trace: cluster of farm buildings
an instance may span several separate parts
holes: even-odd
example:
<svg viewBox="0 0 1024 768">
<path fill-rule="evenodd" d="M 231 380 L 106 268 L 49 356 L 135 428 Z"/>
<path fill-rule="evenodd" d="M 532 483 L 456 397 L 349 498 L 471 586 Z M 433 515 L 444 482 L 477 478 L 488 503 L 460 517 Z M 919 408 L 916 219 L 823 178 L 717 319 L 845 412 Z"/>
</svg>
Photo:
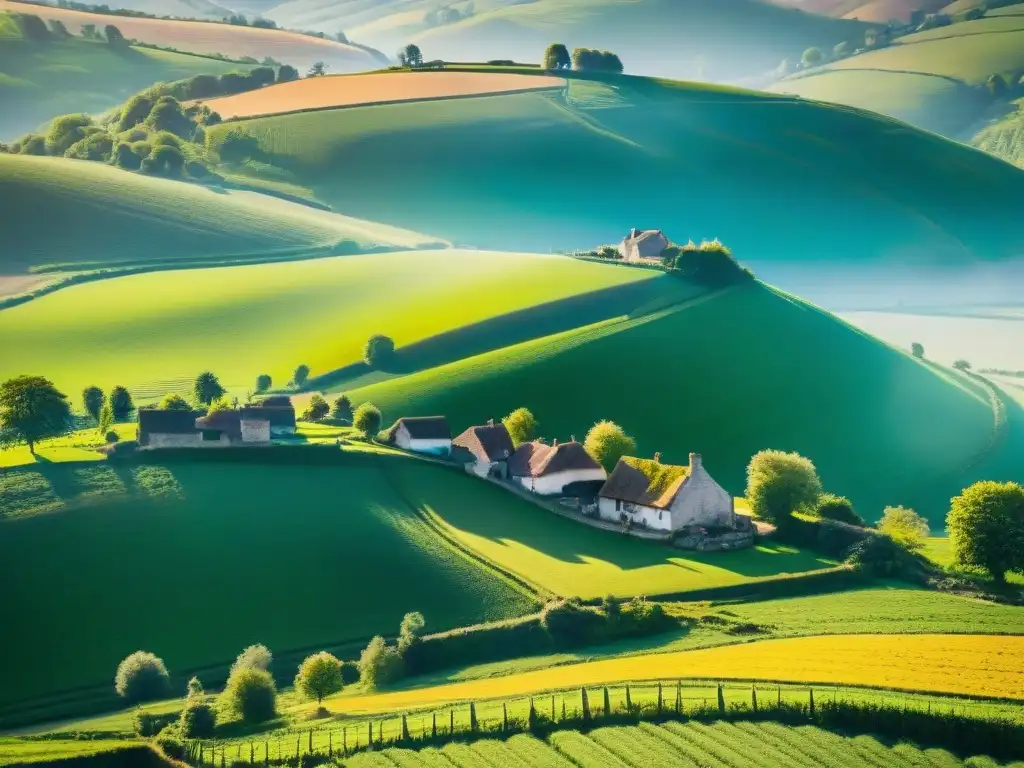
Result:
<svg viewBox="0 0 1024 768">
<path fill-rule="evenodd" d="M 651 531 L 674 532 L 690 527 L 735 528 L 737 523 L 733 498 L 708 473 L 699 454 L 691 453 L 686 466 L 661 463 L 659 454 L 650 460 L 623 456 L 610 474 L 575 439 L 568 442 L 532 440 L 516 446 L 504 423 L 494 421 L 471 427 L 453 438 L 445 416 L 400 418 L 389 432 L 392 445 L 409 452 L 441 457 L 478 476 L 508 482 L 538 496 L 584 498 L 595 517 L 611 522 L 632 524 Z M 268 397 L 260 405 L 205 413 L 199 411 L 140 409 L 138 449 L 263 445 L 295 433 L 296 414 L 288 396 Z"/>
</svg>

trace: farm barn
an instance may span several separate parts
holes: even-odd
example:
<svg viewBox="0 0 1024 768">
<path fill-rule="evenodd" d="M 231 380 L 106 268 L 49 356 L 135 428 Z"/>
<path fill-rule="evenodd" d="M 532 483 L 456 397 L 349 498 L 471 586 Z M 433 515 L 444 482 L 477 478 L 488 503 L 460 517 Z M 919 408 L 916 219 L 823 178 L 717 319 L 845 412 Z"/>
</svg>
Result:
<svg viewBox="0 0 1024 768">
<path fill-rule="evenodd" d="M 442 416 L 429 417 L 401 418 L 396 422 L 393 434 L 393 442 L 402 449 L 414 452 L 437 455 L 447 455 L 451 453 L 452 442 L 449 428 L 446 418 Z"/>
<path fill-rule="evenodd" d="M 710 475 L 704 467 L 700 454 L 690 453 L 689 466 L 662 464 L 657 453 L 653 460 L 628 457 L 621 458 L 599 493 L 598 508 L 599 516 L 603 519 L 616 522 L 628 521 L 655 530 L 676 531 L 689 526 L 714 527 L 735 527 L 734 499 Z"/>
<path fill-rule="evenodd" d="M 575 483 L 600 482 L 606 479 L 606 472 L 585 450 L 581 444 L 575 441 L 561 444 L 556 441 L 550 446 L 538 441 L 523 443 L 513 454 L 508 462 L 509 476 L 529 491 L 542 495 L 553 495 L 562 493 L 566 486 Z"/>
<path fill-rule="evenodd" d="M 490 420 L 486 425 L 470 427 L 452 441 L 452 445 L 466 450 L 473 457 L 466 462 L 466 469 L 481 477 L 493 476 L 503 479 L 508 476 L 508 461 L 514 452 L 514 445 L 506 427 L 503 423 Z"/>
<path fill-rule="evenodd" d="M 662 251 L 671 243 L 661 230 L 650 230 L 642 231 L 634 228 L 626 238 L 620 243 L 618 247 L 624 261 L 631 262 L 660 259 Z"/>
<path fill-rule="evenodd" d="M 203 416 L 202 411 L 150 409 L 143 408 L 138 411 L 138 443 L 140 449 L 147 449 L 181 447 L 198 447 L 201 443 L 201 434 L 196 428 L 196 419 Z"/>
</svg>

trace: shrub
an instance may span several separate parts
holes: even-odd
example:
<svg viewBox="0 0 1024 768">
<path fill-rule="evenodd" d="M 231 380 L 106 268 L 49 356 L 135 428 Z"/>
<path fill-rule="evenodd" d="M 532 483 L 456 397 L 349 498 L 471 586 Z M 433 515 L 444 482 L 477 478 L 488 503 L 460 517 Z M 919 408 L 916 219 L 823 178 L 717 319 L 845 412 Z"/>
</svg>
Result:
<svg viewBox="0 0 1024 768">
<path fill-rule="evenodd" d="M 270 375 L 266 374 L 262 374 L 257 377 L 256 384 L 256 392 L 261 393 L 269 390 L 272 386 L 272 379 Z"/>
<path fill-rule="evenodd" d="M 918 359 L 923 359 L 925 355 L 925 351 L 923 345 L 917 342 L 913 342 L 911 346 L 911 350 L 912 356 Z"/>
<path fill-rule="evenodd" d="M 205 693 L 202 683 L 195 675 L 189 681 L 187 685 L 187 700 L 201 700 Z"/>
<path fill-rule="evenodd" d="M 183 741 L 178 737 L 170 733 L 162 733 L 155 738 L 156 745 L 166 756 L 175 760 L 184 760 L 187 755 L 186 747 Z"/>
<path fill-rule="evenodd" d="M 233 670 L 221 695 L 223 708 L 241 718 L 245 723 L 256 723 L 263 722 L 274 717 L 276 710 L 276 689 L 272 676 L 266 670 L 255 667 L 242 667 Z"/>
<path fill-rule="evenodd" d="M 537 420 L 527 408 L 523 407 L 515 410 L 503 419 L 502 422 L 508 431 L 514 446 L 518 446 L 535 438 L 537 429 Z"/>
<path fill-rule="evenodd" d="M 216 724 L 216 713 L 214 707 L 198 698 L 188 700 L 180 715 L 179 729 L 183 738 L 208 738 L 214 736 Z"/>
<path fill-rule="evenodd" d="M 884 511 L 883 516 L 877 526 L 880 531 L 910 551 L 916 551 L 922 548 L 930 533 L 930 527 L 926 520 L 911 509 L 898 506 L 896 507 L 887 507 Z"/>
<path fill-rule="evenodd" d="M 46 142 L 43 136 L 36 134 L 29 134 L 16 143 L 19 154 L 41 156 L 47 154 L 46 147 Z"/>
<path fill-rule="evenodd" d="M 681 276 L 709 285 L 722 286 L 752 280 L 752 273 L 742 267 L 734 257 L 730 249 L 717 240 L 703 241 L 699 246 L 691 242 L 679 247 L 674 264 L 674 271 Z"/>
<path fill-rule="evenodd" d="M 350 400 L 346 395 L 342 394 L 334 402 L 331 407 L 331 417 L 334 419 L 351 423 L 353 419 L 353 412 Z"/>
<path fill-rule="evenodd" d="M 591 71 L 615 73 L 621 73 L 624 69 L 621 60 L 616 54 L 606 51 L 584 48 L 575 48 L 572 54 L 572 66 L 579 71 Z"/>
<path fill-rule="evenodd" d="M 801 58 L 801 62 L 804 67 L 814 67 L 819 66 L 824 62 L 825 58 L 823 53 L 818 47 L 812 47 L 805 50 Z"/>
<path fill-rule="evenodd" d="M 392 361 L 395 351 L 394 341 L 390 338 L 386 336 L 377 334 L 371 337 L 366 343 L 364 347 L 363 359 L 366 364 L 373 368 L 380 368 L 387 365 Z"/>
<path fill-rule="evenodd" d="M 140 170 L 145 173 L 172 178 L 180 176 L 184 165 L 184 158 L 180 150 L 173 146 L 161 145 L 155 147 L 149 155 L 140 163 Z"/>
<path fill-rule="evenodd" d="M 983 568 L 998 582 L 1004 582 L 1006 572 L 1024 570 L 1024 486 L 1011 482 L 1003 483 L 984 481 L 973 484 L 953 499 L 947 519 L 947 526 L 957 562 L 962 565 Z"/>
<path fill-rule="evenodd" d="M 187 161 L 185 165 L 185 171 L 188 176 L 194 179 L 202 179 L 209 176 L 210 172 L 206 165 L 198 161 Z"/>
<path fill-rule="evenodd" d="M 314 394 L 301 417 L 301 420 L 315 422 L 323 419 L 330 413 L 330 407 L 325 399 L 320 394 Z"/>
<path fill-rule="evenodd" d="M 85 114 L 70 114 L 57 117 L 52 121 L 46 134 L 45 142 L 47 151 L 50 155 L 61 156 L 74 144 L 85 137 L 87 129 L 93 126 L 92 118 Z"/>
<path fill-rule="evenodd" d="M 299 73 L 297 69 L 290 65 L 285 64 L 280 67 L 277 74 L 277 82 L 279 83 L 290 82 L 299 79 Z"/>
<path fill-rule="evenodd" d="M 953 363 L 953 367 L 958 370 L 966 372 L 970 370 L 972 366 L 970 362 L 964 359 L 958 359 Z"/>
<path fill-rule="evenodd" d="M 874 534 L 870 534 L 852 546 L 848 553 L 847 562 L 856 566 L 872 576 L 884 578 L 900 577 L 909 578 L 921 570 L 920 563 L 904 548 L 890 537 Z"/>
<path fill-rule="evenodd" d="M 828 493 L 824 493 L 818 499 L 815 506 L 815 513 L 819 517 L 862 527 L 866 525 L 865 521 L 855 510 L 850 499 Z"/>
<path fill-rule="evenodd" d="M 404 672 L 404 666 L 402 657 L 397 648 L 387 644 L 383 637 L 375 636 L 361 654 L 359 662 L 360 678 L 370 690 L 401 678 Z"/>
<path fill-rule="evenodd" d="M 167 410 L 191 410 L 190 404 L 180 395 L 171 393 L 164 396 L 159 403 L 159 408 Z"/>
<path fill-rule="evenodd" d="M 222 161 L 229 163 L 241 163 L 252 157 L 257 157 L 260 151 L 258 139 L 243 127 L 237 126 L 232 126 L 227 129 L 207 132 L 205 141 L 207 149 L 217 154 Z"/>
<path fill-rule="evenodd" d="M 113 140 L 108 133 L 100 129 L 94 128 L 85 137 L 73 144 L 65 151 L 64 156 L 71 159 L 77 159 L 96 162 L 106 162 L 111 158 L 113 149 Z"/>
<path fill-rule="evenodd" d="M 129 170 L 138 170 L 141 166 L 143 157 L 135 152 L 132 144 L 121 142 L 114 147 L 113 154 L 113 161 L 118 167 Z"/>
<path fill-rule="evenodd" d="M 779 525 L 788 521 L 794 511 L 800 511 L 813 505 L 822 494 L 822 486 L 815 467 L 810 460 L 795 453 L 767 450 L 754 455 L 748 467 L 746 495 L 752 510 L 756 516 Z"/>
<path fill-rule="evenodd" d="M 611 472 L 621 457 L 635 453 L 637 444 L 634 439 L 627 435 L 621 427 L 611 421 L 603 421 L 594 425 L 589 431 L 584 442 L 584 448 L 607 472 Z"/>
<path fill-rule="evenodd" d="M 239 654 L 232 666 L 229 675 L 243 669 L 256 669 L 269 672 L 273 659 L 272 653 L 263 644 L 256 644 L 247 647 Z"/>
<path fill-rule="evenodd" d="M 137 711 L 133 720 L 133 729 L 136 735 L 141 737 L 148 738 L 155 736 L 166 726 L 173 722 L 178 717 L 177 713 L 157 714 L 141 711 Z"/>
<path fill-rule="evenodd" d="M 115 430 L 110 430 L 106 432 L 104 438 L 106 443 L 110 444 L 117 443 L 120 439 L 118 434 Z"/>
<path fill-rule="evenodd" d="M 310 370 L 309 366 L 301 363 L 295 370 L 293 374 L 292 381 L 296 386 L 301 387 L 308 381 Z"/>
<path fill-rule="evenodd" d="M 155 101 L 149 92 L 143 92 L 132 97 L 123 105 L 118 123 L 118 130 L 125 131 L 145 121 L 153 108 Z"/>
<path fill-rule="evenodd" d="M 221 94 L 231 95 L 244 92 L 249 89 L 250 84 L 247 75 L 236 72 L 229 72 L 219 76 L 219 86 Z"/>
<path fill-rule="evenodd" d="M 49 40 L 51 37 L 50 33 L 41 17 L 37 15 L 16 13 L 12 14 L 21 34 L 26 40 L 41 41 Z"/>
<path fill-rule="evenodd" d="M 105 396 L 102 390 L 96 386 L 91 386 L 83 389 L 83 405 L 85 410 L 92 419 L 98 422 L 101 410 L 105 400 Z"/>
<path fill-rule="evenodd" d="M 353 426 L 364 434 L 367 438 L 379 431 L 382 420 L 382 415 L 379 409 L 371 403 L 363 403 L 356 410 L 353 417 Z"/>
<path fill-rule="evenodd" d="M 163 661 L 150 652 L 138 651 L 126 657 L 119 665 L 115 677 L 115 692 L 130 703 L 135 703 L 165 697 L 169 690 L 169 675 Z"/>
<path fill-rule="evenodd" d="M 185 95 L 190 99 L 200 99 L 220 95 L 220 84 L 217 76 L 206 74 L 199 74 L 188 80 L 185 86 Z"/>
<path fill-rule="evenodd" d="M 601 613 L 594 608 L 583 606 L 577 598 L 549 603 L 541 613 L 541 624 L 550 635 L 556 648 L 573 648 L 595 643 L 605 639 L 606 631 L 606 622 Z"/>
<path fill-rule="evenodd" d="M 108 24 L 104 28 L 104 36 L 108 44 L 113 47 L 127 47 L 127 42 L 122 32 L 116 26 Z"/>
<path fill-rule="evenodd" d="M 326 652 L 320 652 L 306 658 L 300 666 L 295 681 L 295 689 L 307 699 L 316 699 L 319 705 L 325 697 L 340 691 L 343 687 L 342 668 L 342 662 L 332 655 Z"/>
</svg>

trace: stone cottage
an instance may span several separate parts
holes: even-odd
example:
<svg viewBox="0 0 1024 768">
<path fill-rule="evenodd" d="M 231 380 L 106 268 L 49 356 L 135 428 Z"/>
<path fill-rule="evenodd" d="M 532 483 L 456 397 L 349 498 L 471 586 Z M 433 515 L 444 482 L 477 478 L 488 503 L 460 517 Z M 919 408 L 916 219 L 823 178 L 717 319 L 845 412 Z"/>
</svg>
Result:
<svg viewBox="0 0 1024 768">
<path fill-rule="evenodd" d="M 196 429 L 196 419 L 203 416 L 203 412 L 190 410 L 172 410 L 141 408 L 138 412 L 138 449 L 147 449 L 185 447 L 200 447 L 203 435 Z"/>
<path fill-rule="evenodd" d="M 445 417 L 441 416 L 417 417 L 399 419 L 394 426 L 391 437 L 394 443 L 400 448 L 413 452 L 445 456 L 451 453 L 452 443 L 449 426 Z"/>
<path fill-rule="evenodd" d="M 630 262 L 635 262 L 647 260 L 660 260 L 662 251 L 671 243 L 661 230 L 638 230 L 634 228 L 618 246 L 623 261 Z"/>
<path fill-rule="evenodd" d="M 654 530 L 675 531 L 691 526 L 715 528 L 736 528 L 736 518 L 733 498 L 710 475 L 704 467 L 700 454 L 691 453 L 688 466 L 662 464 L 657 453 L 653 460 L 625 457 L 620 460 L 599 493 L 598 504 L 599 518 L 616 522 L 631 522 Z"/>
<path fill-rule="evenodd" d="M 503 479 L 508 476 L 508 461 L 515 449 L 510 434 L 503 423 L 491 420 L 485 425 L 471 427 L 452 440 L 453 447 L 463 449 L 467 454 L 465 465 L 467 470 L 481 477 L 491 476 Z"/>
<path fill-rule="evenodd" d="M 253 406 L 246 406 L 245 410 L 255 417 L 266 418 L 270 424 L 271 437 L 285 437 L 296 434 L 296 419 L 295 410 L 289 396 L 275 396 L 265 397 L 261 402 Z"/>
<path fill-rule="evenodd" d="M 524 443 L 515 450 L 508 462 L 509 477 L 526 489 L 541 495 L 558 495 L 570 484 L 604 481 L 607 476 L 605 470 L 588 454 L 580 443 L 574 441 L 560 444 L 556 440 L 550 446 L 538 441 Z"/>
<path fill-rule="evenodd" d="M 203 445 L 269 444 L 271 437 L 270 421 L 261 408 L 244 407 L 239 410 L 227 410 L 217 411 L 195 419 L 195 428 L 200 432 Z"/>
</svg>

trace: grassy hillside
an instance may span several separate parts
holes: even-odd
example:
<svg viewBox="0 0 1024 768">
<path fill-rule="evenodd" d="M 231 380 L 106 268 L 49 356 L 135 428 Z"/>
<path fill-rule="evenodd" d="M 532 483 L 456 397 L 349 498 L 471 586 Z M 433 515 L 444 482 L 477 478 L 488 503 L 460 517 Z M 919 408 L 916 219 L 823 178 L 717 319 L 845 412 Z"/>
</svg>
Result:
<svg viewBox="0 0 1024 768">
<path fill-rule="evenodd" d="M 425 236 L 249 192 L 228 191 L 136 174 L 98 163 L 54 158 L 0 154 L 0 190 L 9 218 L 0 252 L 0 270 L 11 275 L 39 269 L 84 269 L 231 257 L 326 248 L 347 239 L 365 247 L 378 245 L 410 249 L 438 241 Z"/>
<path fill-rule="evenodd" d="M 258 374 L 267 373 L 282 387 L 299 364 L 309 364 L 315 377 L 360 362 L 365 341 L 376 332 L 390 335 L 401 348 L 398 370 L 412 370 L 629 312 L 649 299 L 671 297 L 694 289 L 660 273 L 584 262 L 561 257 L 443 251 L 367 255 L 229 268 L 152 273 L 79 285 L 0 311 L 0 334 L 11 353 L 0 358 L 0 379 L 32 371 L 44 373 L 76 399 L 83 386 L 125 384 L 142 402 L 172 391 L 186 391 L 198 371 L 211 369 L 239 396 L 252 387 Z M 606 290 L 612 293 L 591 299 L 587 295 Z M 259 344 L 241 342 L 256 333 Z M 396 418 L 397 407 L 384 414 Z"/>
<path fill-rule="evenodd" d="M 661 452 L 666 461 L 685 461 L 689 451 L 701 452 L 711 475 L 737 496 L 743 491 L 745 466 L 754 452 L 767 448 L 798 451 L 814 459 L 828 489 L 853 498 L 864 518 L 876 520 L 886 504 L 910 503 L 938 525 L 943 521 L 948 500 L 931 492 L 932 483 L 953 475 L 990 440 L 995 419 L 983 395 L 841 323 L 827 313 L 763 287 L 751 286 L 636 320 L 613 321 L 538 340 L 350 392 L 354 401 L 370 400 L 387 411 L 409 415 L 445 413 L 457 424 L 476 423 L 526 405 L 536 414 L 542 435 L 563 440 L 605 417 L 620 424 L 637 439 L 640 456 Z M 564 386 L 565 381 L 584 382 L 584 386 Z"/>
<path fill-rule="evenodd" d="M 110 15 L 20 3 L 15 0 L 0 0 L 0 11 L 29 13 L 62 21 L 73 34 L 77 34 L 83 24 L 93 24 L 101 29 L 108 24 L 116 25 L 126 38 L 188 52 L 206 54 L 219 53 L 232 58 L 248 56 L 260 61 L 269 56 L 280 62 L 290 64 L 305 72 L 315 61 L 322 61 L 336 72 L 361 71 L 378 67 L 379 63 L 366 51 L 354 46 L 286 31 L 206 22 L 184 21 Z"/>
<path fill-rule="evenodd" d="M 4 609 L 19 617 L 20 632 L 6 635 L 0 669 L 4 678 L 0 707 L 95 685 L 103 695 L 120 658 L 141 647 L 160 654 L 176 676 L 194 668 L 226 665 L 243 646 L 262 641 L 279 655 L 308 648 L 363 643 L 374 633 L 394 634 L 405 611 L 422 610 L 434 631 L 527 612 L 533 600 L 447 546 L 414 515 L 374 458 L 348 454 L 347 460 L 324 466 L 274 466 L 272 483 L 267 482 L 267 468 L 252 464 L 206 463 L 116 467 L 106 465 L 45 467 L 7 472 L 2 481 L 5 500 L 58 497 L 62 511 L 0 522 L 0 573 L 20 586 L 4 597 Z M 41 551 L 50 552 L 50 568 L 32 567 Z M 68 632 L 75 634 L 75 653 L 68 653 Z M 278 672 L 287 677 L 286 661 Z"/>
<path fill-rule="evenodd" d="M 974 136 L 971 142 L 974 146 L 1009 162 L 1020 168 L 1024 169 L 1024 102 L 1018 102 L 1016 111 L 987 127 Z"/>
<path fill-rule="evenodd" d="M 956 265 L 1020 255 L 1024 234 L 1010 223 L 1024 198 L 1024 174 L 982 153 L 868 113 L 743 91 L 629 77 L 600 82 L 572 80 L 564 93 L 526 93 L 330 110 L 242 121 L 258 137 L 272 164 L 285 169 L 321 199 L 355 215 L 387 217 L 388 222 L 432 232 L 464 245 L 523 250 L 577 249 L 620 240 L 630 227 L 660 227 L 675 241 L 718 237 L 771 281 L 770 262 L 815 262 L 851 268 L 830 282 L 848 288 L 891 278 L 863 270 L 866 263 L 906 264 L 914 270 L 899 282 L 904 292 L 913 292 L 936 261 Z"/>
<path fill-rule="evenodd" d="M 160 81 L 171 81 L 199 74 L 218 74 L 249 69 L 244 65 L 209 58 L 143 48 L 113 49 L 104 43 L 77 38 L 41 43 L 22 39 L 7 14 L 0 13 L 0 101 L 4 106 L 0 119 L 0 140 L 9 140 L 36 129 L 54 116 L 76 112 L 99 113 L 121 103 L 131 94 Z M 3 36 L 4 28 L 11 34 Z"/>
<path fill-rule="evenodd" d="M 416 0 L 409 2 L 325 2 L 321 0 L 290 0 L 273 8 L 267 15 L 288 26 L 310 27 L 330 32 L 343 27 L 351 37 L 389 51 L 411 39 L 420 44 L 428 58 L 483 62 L 495 58 L 537 63 L 546 45 L 560 39 L 570 47 L 587 46 L 613 50 L 622 57 L 628 72 L 721 81 L 771 71 L 783 58 L 797 56 L 809 45 L 831 46 L 842 40 L 862 35 L 866 25 L 797 12 L 754 0 L 722 0 L 713 4 L 692 0 L 485 0 L 474 3 L 472 15 L 455 23 L 429 27 L 424 18 L 438 4 Z M 451 3 L 456 10 L 467 10 L 467 3 Z"/>
</svg>

